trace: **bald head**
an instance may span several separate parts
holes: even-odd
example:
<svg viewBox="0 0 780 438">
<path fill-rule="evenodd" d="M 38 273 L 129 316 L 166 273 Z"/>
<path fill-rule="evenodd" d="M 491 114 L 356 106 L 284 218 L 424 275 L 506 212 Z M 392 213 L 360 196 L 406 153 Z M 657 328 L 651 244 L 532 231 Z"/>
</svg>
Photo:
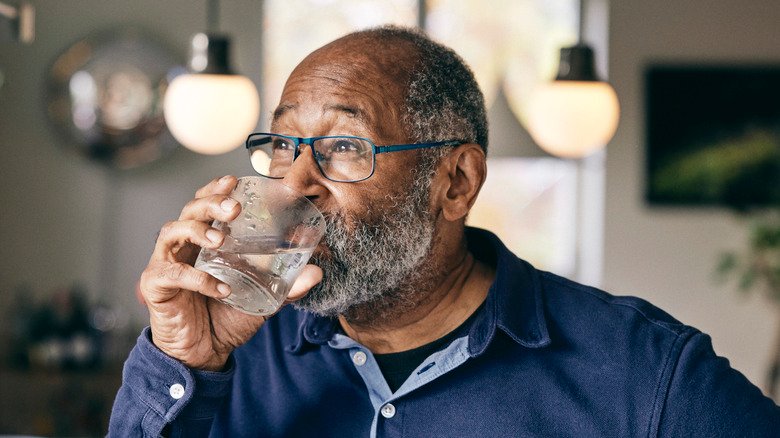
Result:
<svg viewBox="0 0 780 438">
<path fill-rule="evenodd" d="M 411 40 L 400 38 L 401 34 L 406 36 L 406 32 L 396 35 L 387 33 L 385 27 L 380 29 L 363 31 L 349 34 L 330 43 L 313 52 L 310 57 L 326 58 L 336 62 L 342 59 L 350 58 L 357 61 L 352 67 L 356 74 L 360 74 L 362 69 L 369 68 L 382 72 L 390 79 L 400 84 L 408 85 L 413 68 L 419 61 L 420 53 Z"/>
<path fill-rule="evenodd" d="M 425 142 L 455 139 L 468 143 L 479 144 L 486 153 L 488 144 L 488 134 L 486 114 L 483 96 L 470 69 L 454 51 L 433 41 L 417 29 L 385 26 L 352 33 L 327 44 L 307 57 L 296 69 L 317 69 L 326 64 L 344 77 L 363 77 L 367 72 L 376 73 L 377 80 L 374 86 L 385 91 L 389 112 L 403 125 L 408 142 Z"/>
</svg>

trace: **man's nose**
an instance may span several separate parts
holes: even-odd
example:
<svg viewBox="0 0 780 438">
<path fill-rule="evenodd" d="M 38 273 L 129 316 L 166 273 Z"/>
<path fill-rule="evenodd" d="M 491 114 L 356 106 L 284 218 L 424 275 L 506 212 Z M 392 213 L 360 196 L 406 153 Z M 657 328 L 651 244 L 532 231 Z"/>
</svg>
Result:
<svg viewBox="0 0 780 438">
<path fill-rule="evenodd" d="M 298 151 L 298 155 L 293 162 L 287 172 L 282 181 L 286 185 L 304 195 L 310 198 L 315 198 L 325 194 L 327 190 L 322 184 L 322 176 L 314 157 L 312 148 L 307 145 L 301 144 Z"/>
</svg>

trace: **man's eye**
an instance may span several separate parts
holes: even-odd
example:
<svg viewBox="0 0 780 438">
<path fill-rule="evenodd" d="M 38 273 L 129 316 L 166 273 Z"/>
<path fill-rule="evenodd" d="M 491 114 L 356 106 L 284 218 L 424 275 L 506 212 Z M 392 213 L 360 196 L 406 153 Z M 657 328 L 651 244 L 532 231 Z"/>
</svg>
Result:
<svg viewBox="0 0 780 438">
<path fill-rule="evenodd" d="M 273 150 L 292 150 L 294 146 L 292 142 L 288 140 L 284 139 L 275 139 L 273 142 L 273 147 L 272 145 Z"/>
<path fill-rule="evenodd" d="M 361 149 L 360 145 L 357 141 L 353 140 L 343 139 L 338 139 L 331 144 L 330 151 L 332 153 L 350 153 L 359 152 Z"/>
</svg>

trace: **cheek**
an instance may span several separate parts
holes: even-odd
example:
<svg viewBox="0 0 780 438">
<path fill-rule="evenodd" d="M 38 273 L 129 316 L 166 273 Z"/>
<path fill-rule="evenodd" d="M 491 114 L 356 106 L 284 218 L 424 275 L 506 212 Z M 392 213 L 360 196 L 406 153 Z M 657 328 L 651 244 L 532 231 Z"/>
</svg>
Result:
<svg viewBox="0 0 780 438">
<path fill-rule="evenodd" d="M 328 189 L 328 196 L 316 204 L 323 214 L 342 217 L 351 223 L 353 218 L 362 216 L 370 207 L 371 202 L 369 200 L 373 193 L 367 190 L 360 190 L 361 183 L 330 183 Z"/>
<path fill-rule="evenodd" d="M 328 184 L 328 199 L 324 201 L 323 205 L 318 205 L 324 213 L 338 215 L 344 218 L 348 227 L 353 228 L 356 222 L 374 222 L 390 211 L 397 209 L 399 202 L 405 202 L 413 184 L 413 173 L 410 166 L 415 165 L 404 160 L 380 159 L 389 157 L 377 157 L 377 166 L 375 174 L 367 180 L 355 183 L 334 183 Z M 400 156 L 391 158 L 403 158 Z"/>
<path fill-rule="evenodd" d="M 380 186 L 375 184 L 367 185 L 367 181 L 362 183 L 353 183 L 348 187 L 331 191 L 328 205 L 322 207 L 324 213 L 340 217 L 347 229 L 352 230 L 360 223 L 374 223 L 385 215 L 388 211 L 397 207 L 398 188 L 393 186 Z"/>
</svg>

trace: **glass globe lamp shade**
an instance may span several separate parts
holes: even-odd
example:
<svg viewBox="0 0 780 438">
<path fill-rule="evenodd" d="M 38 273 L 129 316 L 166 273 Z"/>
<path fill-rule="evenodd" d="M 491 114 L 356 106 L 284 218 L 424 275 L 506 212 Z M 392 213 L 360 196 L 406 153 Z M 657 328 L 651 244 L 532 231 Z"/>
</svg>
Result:
<svg viewBox="0 0 780 438">
<path fill-rule="evenodd" d="M 224 153 L 239 147 L 247 136 L 256 126 L 259 115 L 259 96 L 254 83 L 246 77 L 235 74 L 230 67 L 229 57 L 230 51 L 230 39 L 225 35 L 210 33 L 198 33 L 192 39 L 189 66 L 190 74 L 179 75 L 172 80 L 164 97 L 163 108 L 166 123 L 173 136 L 184 146 L 198 153 L 213 155 Z"/>
<path fill-rule="evenodd" d="M 257 90 L 253 82 L 244 76 L 228 74 L 208 74 L 196 73 L 177 76 L 170 84 L 164 99 L 164 116 L 169 129 L 178 142 L 196 152 L 209 155 L 221 154 L 239 147 L 256 126 L 259 115 L 259 98 Z"/>
<path fill-rule="evenodd" d="M 527 127 L 531 136 L 542 149 L 553 155 L 564 158 L 579 158 L 584 157 L 604 147 L 611 140 L 618 126 L 619 114 L 619 105 L 617 96 L 613 88 L 607 82 L 589 81 L 556 80 L 539 86 L 532 94 L 529 106 Z"/>
</svg>

